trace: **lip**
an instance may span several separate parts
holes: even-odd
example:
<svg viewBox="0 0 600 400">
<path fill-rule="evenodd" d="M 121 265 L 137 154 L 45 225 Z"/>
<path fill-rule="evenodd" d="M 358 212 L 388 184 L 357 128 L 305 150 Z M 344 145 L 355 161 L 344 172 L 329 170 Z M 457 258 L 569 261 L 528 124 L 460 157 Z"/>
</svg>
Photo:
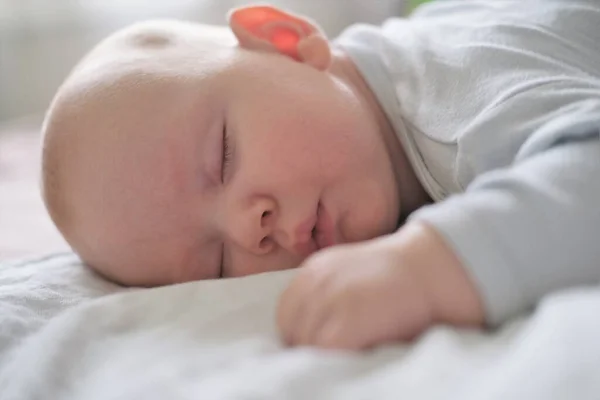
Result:
<svg viewBox="0 0 600 400">
<path fill-rule="evenodd" d="M 313 240 L 312 235 L 312 230 L 317 225 L 318 215 L 314 214 L 316 215 L 312 215 L 304 221 L 296 228 L 294 233 L 296 238 L 296 241 L 293 246 L 293 251 L 297 254 L 305 257 L 309 255 L 318 250 L 317 243 Z"/>
<path fill-rule="evenodd" d="M 315 228 L 315 241 L 318 249 L 322 249 L 337 244 L 336 232 L 335 225 L 331 216 L 323 205 L 320 202 L 317 211 L 317 220 Z"/>
</svg>

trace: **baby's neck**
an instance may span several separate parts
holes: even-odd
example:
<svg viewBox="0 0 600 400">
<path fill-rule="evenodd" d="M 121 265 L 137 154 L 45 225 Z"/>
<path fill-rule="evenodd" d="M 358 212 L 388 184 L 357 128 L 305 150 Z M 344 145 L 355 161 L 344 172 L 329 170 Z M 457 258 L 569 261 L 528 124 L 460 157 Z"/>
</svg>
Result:
<svg viewBox="0 0 600 400">
<path fill-rule="evenodd" d="M 378 130 L 386 146 L 393 168 L 399 190 L 399 196 L 401 207 L 402 219 L 418 208 L 432 201 L 419 181 L 393 128 L 388 118 L 376 97 L 350 58 L 340 48 L 333 48 L 333 58 L 330 73 L 346 84 L 356 95 L 370 111 L 378 126 Z"/>
</svg>

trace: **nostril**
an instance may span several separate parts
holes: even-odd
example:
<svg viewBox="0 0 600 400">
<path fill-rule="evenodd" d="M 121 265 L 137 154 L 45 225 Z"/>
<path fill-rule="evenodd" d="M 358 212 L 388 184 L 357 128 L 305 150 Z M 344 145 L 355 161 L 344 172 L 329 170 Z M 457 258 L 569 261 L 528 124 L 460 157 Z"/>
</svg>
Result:
<svg viewBox="0 0 600 400">
<path fill-rule="evenodd" d="M 259 243 L 259 249 L 263 250 L 268 249 L 271 245 L 271 239 L 267 236 L 263 238 L 262 238 L 260 242 Z"/>
<path fill-rule="evenodd" d="M 261 215 L 260 222 L 261 227 L 268 227 L 271 223 L 271 221 L 272 211 L 263 211 Z"/>
</svg>

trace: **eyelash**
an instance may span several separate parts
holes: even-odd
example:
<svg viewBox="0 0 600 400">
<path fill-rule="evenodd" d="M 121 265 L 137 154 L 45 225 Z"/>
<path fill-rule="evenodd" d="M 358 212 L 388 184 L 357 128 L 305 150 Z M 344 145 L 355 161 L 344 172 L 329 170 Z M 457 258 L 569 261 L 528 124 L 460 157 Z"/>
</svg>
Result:
<svg viewBox="0 0 600 400">
<path fill-rule="evenodd" d="M 224 183 L 224 179 L 227 168 L 230 164 L 231 160 L 231 149 L 229 145 L 229 139 L 226 126 L 223 127 L 222 150 L 222 157 L 221 178 L 221 182 Z M 219 278 L 224 278 L 224 268 L 225 246 L 224 242 L 221 247 L 221 259 L 219 273 Z"/>
<path fill-rule="evenodd" d="M 229 138 L 228 136 L 226 127 L 224 125 L 223 133 L 223 137 L 222 154 L 223 154 L 221 174 L 221 180 L 223 184 L 224 180 L 225 172 L 231 161 L 231 150 L 229 144 Z"/>
</svg>

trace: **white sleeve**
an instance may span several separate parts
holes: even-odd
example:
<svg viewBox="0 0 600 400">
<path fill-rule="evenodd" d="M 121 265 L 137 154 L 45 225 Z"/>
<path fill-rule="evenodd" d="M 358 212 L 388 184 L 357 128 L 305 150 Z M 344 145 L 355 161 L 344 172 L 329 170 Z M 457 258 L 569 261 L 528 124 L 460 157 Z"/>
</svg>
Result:
<svg viewBox="0 0 600 400">
<path fill-rule="evenodd" d="M 564 288 L 581 285 L 600 283 L 600 102 L 588 101 L 577 105 L 573 113 L 552 121 L 533 134 L 520 150 L 511 167 L 486 173 L 476 178 L 463 194 L 453 196 L 440 203 L 425 207 L 413 214 L 410 219 L 424 222 L 435 228 L 455 251 L 480 291 L 485 308 L 487 321 L 492 326 L 531 308 L 546 294 Z"/>
</svg>

